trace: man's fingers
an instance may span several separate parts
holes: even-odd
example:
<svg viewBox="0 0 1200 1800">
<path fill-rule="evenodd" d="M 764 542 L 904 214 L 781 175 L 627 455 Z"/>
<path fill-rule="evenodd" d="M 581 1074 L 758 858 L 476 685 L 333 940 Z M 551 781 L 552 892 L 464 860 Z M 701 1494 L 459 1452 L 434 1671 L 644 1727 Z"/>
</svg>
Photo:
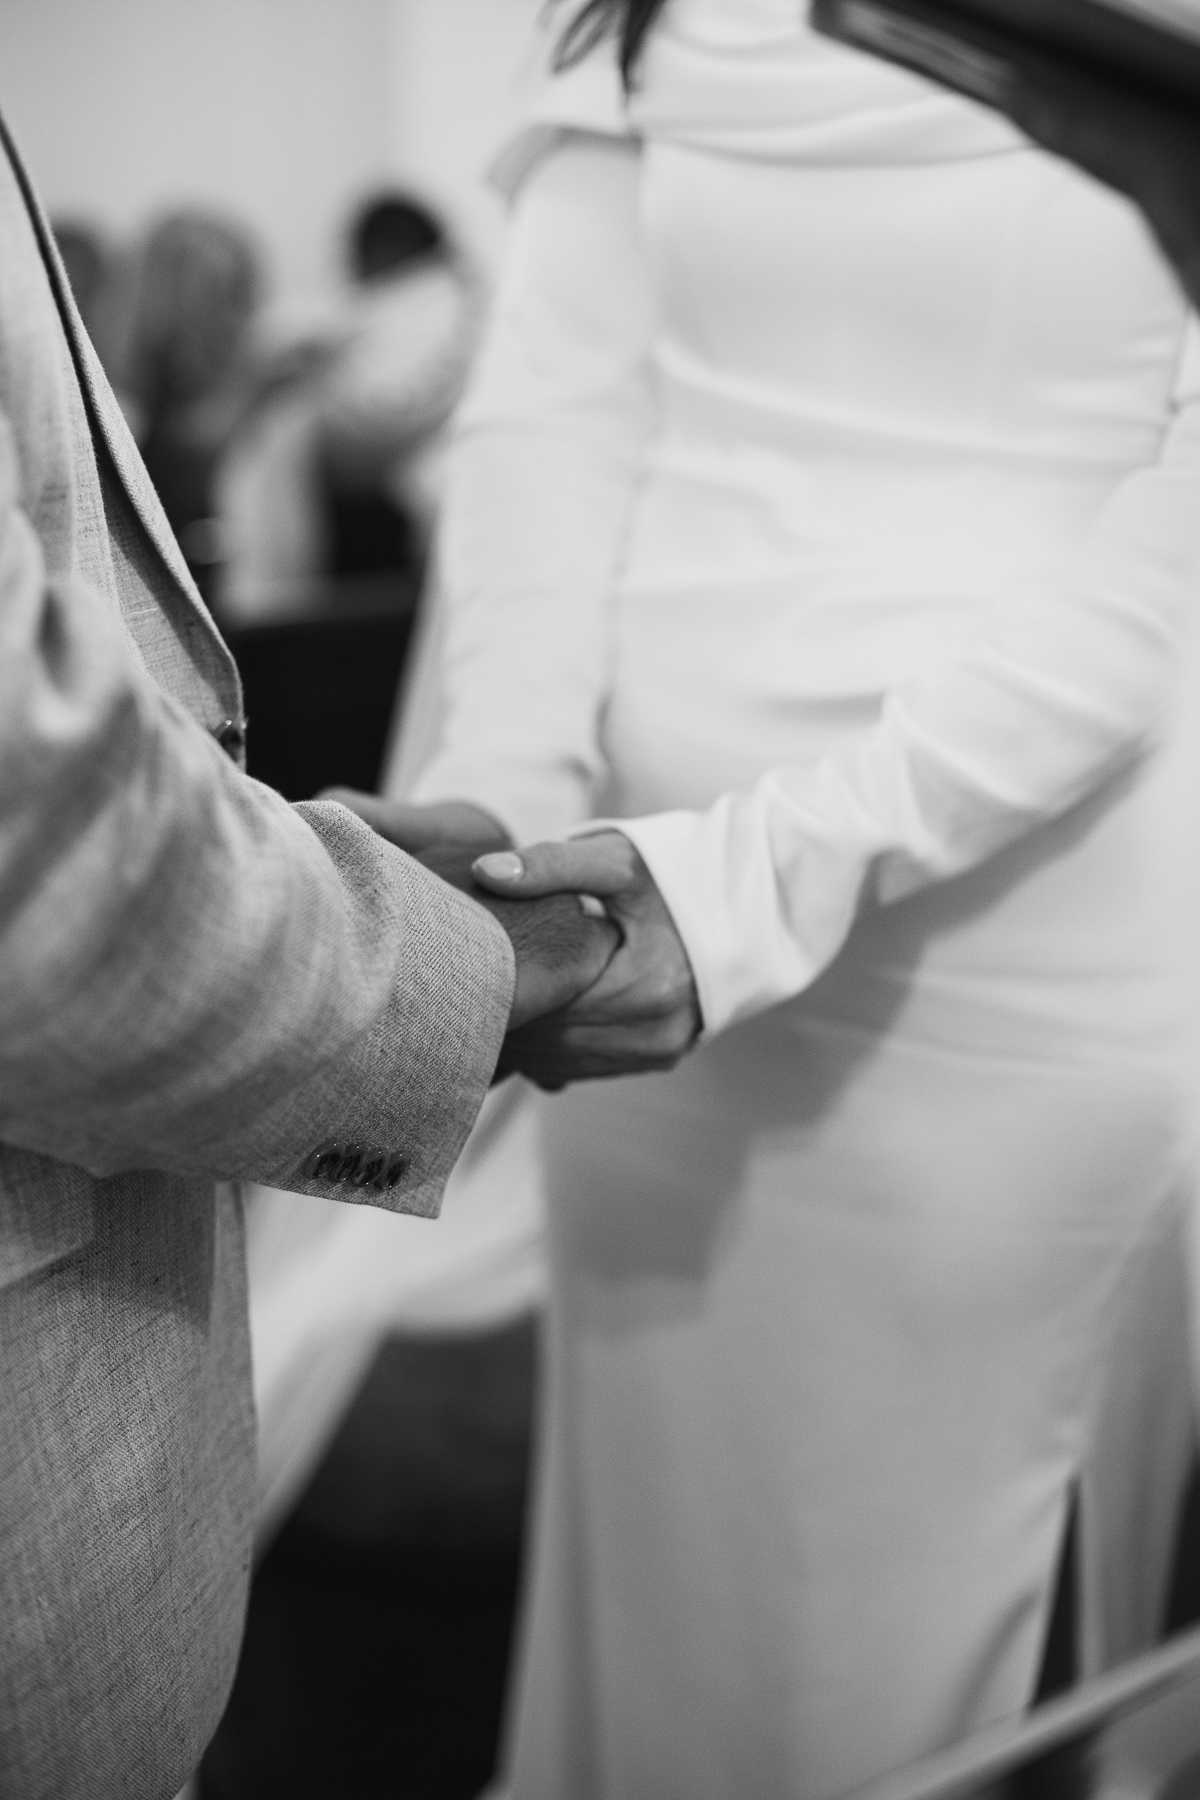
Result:
<svg viewBox="0 0 1200 1800">
<path fill-rule="evenodd" d="M 515 1028 L 565 1007 L 597 979 L 619 943 L 619 931 L 610 921 L 591 919 L 581 911 L 576 895 L 549 895 L 532 901 L 504 902 L 489 894 L 477 894 L 480 903 L 492 911 L 510 937 L 516 959 L 517 979 L 510 1025 Z"/>
<path fill-rule="evenodd" d="M 578 1079 L 582 1073 L 610 1072 L 621 1073 L 641 1069 L 672 1067 L 690 1050 L 695 1036 L 688 1016 L 680 1010 L 669 1017 L 607 1020 L 586 1016 L 575 1002 L 547 1016 L 538 1018 L 509 1034 L 505 1053 L 525 1066 L 528 1061 L 541 1068 L 560 1065 L 571 1070 L 570 1079 Z"/>
<path fill-rule="evenodd" d="M 501 1055 L 500 1066 L 506 1073 L 517 1069 L 542 1088 L 551 1089 L 576 1081 L 610 1078 L 666 1071 L 677 1065 L 688 1047 L 676 1041 L 659 1043 L 640 1034 L 577 1030 L 542 1035 L 536 1025 L 509 1034 Z"/>
<path fill-rule="evenodd" d="M 565 842 L 547 842 L 527 847 L 520 852 L 502 851 L 479 857 L 473 866 L 476 881 L 493 893 L 513 898 L 532 898 L 558 892 L 593 894 L 602 898 L 618 895 L 638 883 L 640 860 L 631 842 L 620 832 L 608 831 Z"/>
</svg>

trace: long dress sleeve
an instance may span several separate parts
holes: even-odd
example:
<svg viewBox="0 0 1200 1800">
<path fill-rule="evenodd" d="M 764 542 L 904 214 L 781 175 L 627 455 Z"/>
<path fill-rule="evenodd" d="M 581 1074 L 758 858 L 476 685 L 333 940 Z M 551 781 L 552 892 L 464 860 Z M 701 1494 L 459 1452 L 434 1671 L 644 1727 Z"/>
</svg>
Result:
<svg viewBox="0 0 1200 1800">
<path fill-rule="evenodd" d="M 1189 378 L 1182 387 L 1156 462 L 1129 475 L 1114 492 L 1069 560 L 1010 591 L 986 614 L 963 653 L 887 691 L 876 723 L 830 751 L 811 769 L 772 767 L 749 792 L 727 793 L 705 811 L 679 811 L 621 823 L 651 868 L 692 958 L 708 1033 L 803 991 L 839 951 L 865 896 L 886 903 L 971 868 L 1038 825 L 1061 814 L 1153 750 L 1170 713 L 1173 682 L 1200 588 L 1200 384 Z"/>
<path fill-rule="evenodd" d="M 570 137 L 542 155 L 523 183 L 514 208 L 503 270 L 480 362 L 457 425 L 448 479 L 440 560 L 448 613 L 445 673 L 447 712 L 440 749 L 415 786 L 414 799 L 469 798 L 492 812 L 520 842 L 559 834 L 588 816 L 602 767 L 598 727 L 611 664 L 611 590 L 622 552 L 651 404 L 649 356 L 654 309 L 639 242 L 636 203 L 639 151 L 631 141 L 597 135 Z"/>
<path fill-rule="evenodd" d="M 1064 811 L 1151 751 L 1163 721 L 1200 577 L 1200 395 L 1193 352 L 1155 462 L 1122 480 L 1071 555 L 1005 594 L 986 613 L 963 651 L 884 693 L 876 722 L 807 767 L 774 766 L 748 791 L 726 793 L 707 809 L 583 824 L 601 769 L 599 730 L 610 666 L 610 592 L 620 562 L 653 395 L 649 355 L 655 313 L 637 227 L 637 163 L 629 148 L 580 137 L 554 149 L 529 176 L 518 205 L 496 319 L 461 429 L 444 551 L 453 614 L 448 668 L 450 720 L 442 751 L 418 787 L 418 798 L 471 797 L 494 812 L 520 841 L 615 823 L 645 856 L 689 952 L 709 1034 L 803 991 L 839 951 L 865 898 L 885 903 L 968 869 Z"/>
</svg>

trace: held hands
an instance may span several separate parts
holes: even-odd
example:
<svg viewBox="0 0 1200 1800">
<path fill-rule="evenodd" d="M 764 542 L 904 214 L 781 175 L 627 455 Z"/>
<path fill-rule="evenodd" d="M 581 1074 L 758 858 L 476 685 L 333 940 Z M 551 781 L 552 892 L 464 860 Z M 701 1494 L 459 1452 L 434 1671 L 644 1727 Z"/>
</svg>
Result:
<svg viewBox="0 0 1200 1800">
<path fill-rule="evenodd" d="M 463 800 L 417 805 L 335 788 L 321 797 L 340 801 L 381 834 L 492 911 L 510 937 L 517 964 L 516 993 L 497 1076 L 519 1071 L 539 1085 L 553 1090 L 576 1080 L 670 1068 L 695 1043 L 702 1025 L 696 989 L 687 955 L 669 912 L 643 859 L 623 832 L 605 831 L 569 842 L 539 844 L 515 854 L 505 831 L 489 813 Z"/>
<path fill-rule="evenodd" d="M 594 983 L 612 957 L 619 941 L 619 929 L 601 913 L 584 908 L 574 894 L 557 892 L 535 902 L 495 896 L 474 883 L 471 865 L 480 852 L 511 841 L 492 815 L 467 802 L 450 801 L 424 805 L 389 800 L 347 789 L 330 789 L 320 797 L 344 804 L 375 830 L 490 911 L 508 934 L 515 958 L 516 980 L 509 1025 L 510 1035 L 543 1014 L 559 1011 Z M 508 1074 L 515 1065 L 502 1060 L 499 1074 Z"/>
<path fill-rule="evenodd" d="M 516 984 L 507 1037 L 497 1073 L 501 1078 L 516 1066 L 507 1053 L 515 1032 L 531 1029 L 534 1021 L 559 1012 L 592 986 L 610 961 L 620 942 L 619 930 L 604 914 L 584 907 L 576 894 L 557 893 L 532 901 L 499 898 L 479 887 L 473 877 L 473 865 L 478 848 L 442 845 L 422 853 L 417 860 L 490 911 L 509 935 L 516 963 Z"/>
<path fill-rule="evenodd" d="M 597 981 L 566 1007 L 510 1031 L 501 1058 L 501 1072 L 519 1070 L 541 1086 L 555 1089 L 571 1081 L 669 1068 L 695 1043 L 702 1025 L 696 989 L 687 955 L 669 912 L 643 859 L 627 836 L 614 829 L 564 843 L 544 843 L 524 850 L 487 853 L 473 864 L 474 880 L 494 894 L 518 897 L 523 905 L 556 894 L 598 898 L 621 931 L 621 944 Z"/>
</svg>

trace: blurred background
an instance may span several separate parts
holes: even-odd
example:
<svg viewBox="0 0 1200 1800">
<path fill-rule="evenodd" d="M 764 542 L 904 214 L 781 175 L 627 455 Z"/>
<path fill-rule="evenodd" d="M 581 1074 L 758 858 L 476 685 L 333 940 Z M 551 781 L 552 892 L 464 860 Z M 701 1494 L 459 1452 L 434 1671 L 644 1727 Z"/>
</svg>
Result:
<svg viewBox="0 0 1200 1800">
<path fill-rule="evenodd" d="M 539 0 L 4 0 L 0 103 L 50 215 L 79 305 L 200 588 L 224 629 L 244 676 L 251 772 L 296 800 L 335 783 L 402 791 L 436 728 L 436 585 L 429 568 L 447 423 L 467 378 L 502 233 L 502 210 L 484 175 L 510 115 Z M 209 1800 L 391 1793 L 468 1800 L 490 1779 L 510 1662 L 529 1470 L 542 1270 L 540 1196 L 530 1187 L 527 1100 L 512 1082 L 494 1096 L 436 1225 L 256 1189 L 247 1199 L 262 1489 L 257 1565 L 239 1678 L 224 1722 L 193 1790 Z M 421 661 L 419 717 L 404 703 Z"/>
<path fill-rule="evenodd" d="M 378 767 L 381 733 L 431 527 L 441 430 L 462 385 L 501 230 L 501 212 L 482 175 L 505 124 L 538 0 L 104 0 L 5 0 L 1 101 L 58 234 L 81 307 L 204 596 L 234 637 L 255 722 L 252 770 L 297 799 L 331 779 L 368 787 Z M 329 635 L 323 622 L 353 614 L 356 627 Z M 286 619 L 290 632 L 263 633 Z"/>
</svg>

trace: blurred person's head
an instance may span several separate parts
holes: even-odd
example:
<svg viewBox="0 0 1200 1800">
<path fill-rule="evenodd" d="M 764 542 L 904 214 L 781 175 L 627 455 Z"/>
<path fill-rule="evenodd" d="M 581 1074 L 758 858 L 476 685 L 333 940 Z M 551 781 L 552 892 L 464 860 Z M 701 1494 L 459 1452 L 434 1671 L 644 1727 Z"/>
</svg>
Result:
<svg viewBox="0 0 1200 1800">
<path fill-rule="evenodd" d="M 151 415 L 193 404 L 221 386 L 241 357 L 258 303 L 261 285 L 258 253 L 247 232 L 239 225 L 199 210 L 181 210 L 162 219 L 146 236 L 140 254 L 125 359 L 124 384 L 142 409 Z"/>
<path fill-rule="evenodd" d="M 109 273 L 110 259 L 105 239 L 96 227 L 76 219 L 58 219 L 51 222 L 53 234 L 63 262 L 74 297 L 86 324 L 94 311 Z"/>
<path fill-rule="evenodd" d="M 386 192 L 372 197 L 361 206 L 352 220 L 348 234 L 350 267 L 355 280 L 366 281 L 396 274 L 408 265 L 446 251 L 447 239 L 443 225 L 428 207 L 410 197 L 398 192 Z"/>
</svg>

